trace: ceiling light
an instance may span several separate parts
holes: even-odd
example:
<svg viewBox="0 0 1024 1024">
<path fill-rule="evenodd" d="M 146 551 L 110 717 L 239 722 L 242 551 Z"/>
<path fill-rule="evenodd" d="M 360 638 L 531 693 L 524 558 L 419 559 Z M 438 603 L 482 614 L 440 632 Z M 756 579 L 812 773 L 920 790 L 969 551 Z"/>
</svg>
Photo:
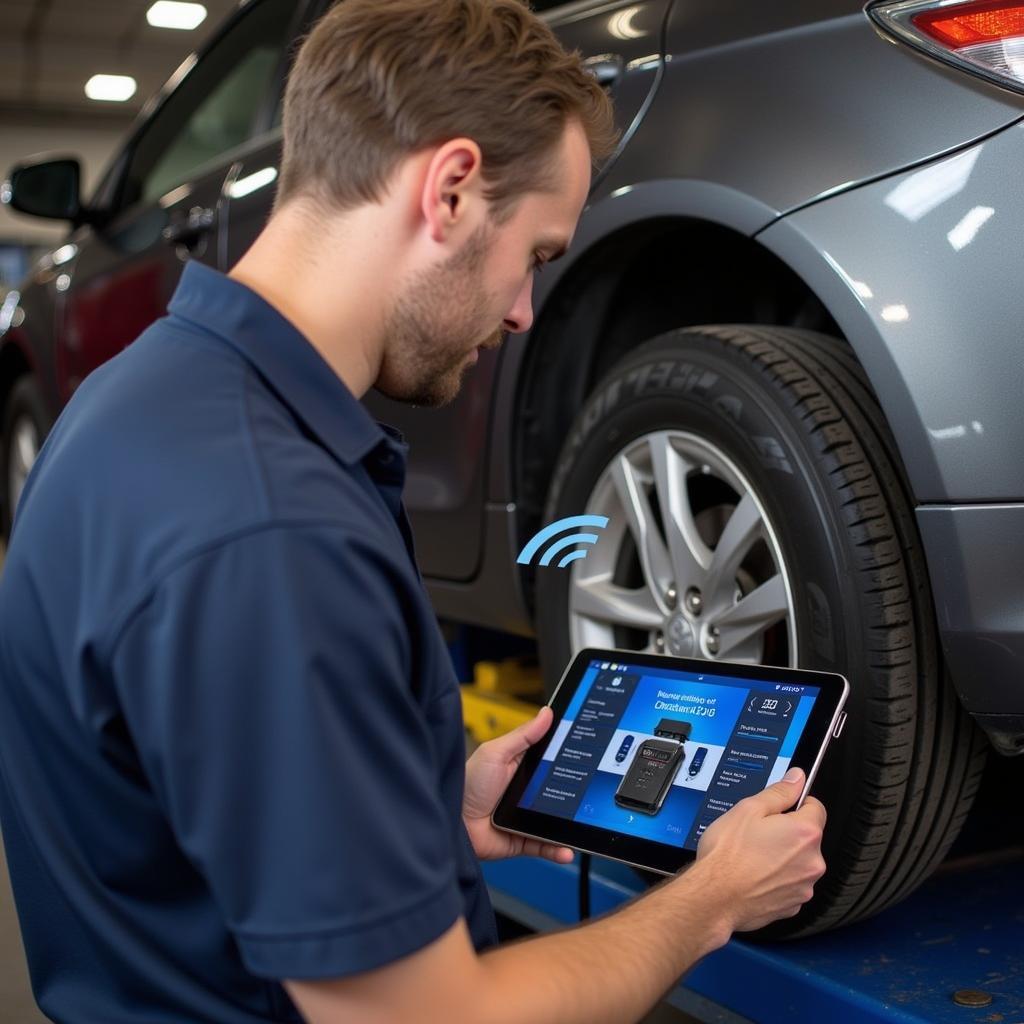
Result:
<svg viewBox="0 0 1024 1024">
<path fill-rule="evenodd" d="M 194 29 L 203 22 L 207 14 L 206 8 L 201 3 L 185 2 L 178 0 L 157 0 L 148 10 L 146 15 L 148 23 L 154 27 L 184 30 L 190 30 Z"/>
<path fill-rule="evenodd" d="M 135 94 L 137 86 L 135 79 L 129 76 L 98 74 L 91 77 L 85 85 L 85 93 L 88 98 L 100 101 L 123 102 L 129 99 Z"/>
</svg>

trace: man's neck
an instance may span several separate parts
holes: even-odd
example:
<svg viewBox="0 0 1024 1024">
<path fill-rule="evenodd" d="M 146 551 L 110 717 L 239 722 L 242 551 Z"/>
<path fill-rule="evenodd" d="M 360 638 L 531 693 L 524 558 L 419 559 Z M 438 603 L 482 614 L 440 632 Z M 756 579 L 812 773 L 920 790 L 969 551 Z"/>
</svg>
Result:
<svg viewBox="0 0 1024 1024">
<path fill-rule="evenodd" d="M 313 223 L 301 210 L 285 208 L 274 215 L 254 243 L 228 275 L 256 292 L 300 331 L 356 397 L 361 399 L 378 377 L 383 351 L 383 286 L 372 257 L 359 259 L 361 248 L 355 232 L 344 231 L 338 224 Z"/>
</svg>

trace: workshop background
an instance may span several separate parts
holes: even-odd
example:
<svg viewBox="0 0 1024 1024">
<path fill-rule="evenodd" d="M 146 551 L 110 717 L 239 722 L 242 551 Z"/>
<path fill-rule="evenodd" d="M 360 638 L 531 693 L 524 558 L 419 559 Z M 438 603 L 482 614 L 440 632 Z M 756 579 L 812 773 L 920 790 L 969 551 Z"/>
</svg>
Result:
<svg viewBox="0 0 1024 1024">
<path fill-rule="evenodd" d="M 743 976 L 745 992 L 788 993 L 789 1006 L 803 1006 L 807 1012 L 790 1010 L 785 1020 L 920 1021 L 940 1018 L 917 1008 L 931 998 L 942 1003 L 949 1020 L 1017 1024 L 1024 965 L 1018 871 L 1024 857 L 1024 818 L 1019 811 L 1024 762 L 991 755 L 967 826 L 932 881 L 910 900 L 874 918 L 820 938 L 773 948 L 734 943 L 718 957 L 722 976 Z M 191 27 L 169 27 L 175 5 L 153 0 L 0 0 L 0 181 L 13 164 L 40 153 L 75 155 L 83 163 L 83 194 L 88 195 L 148 101 L 187 56 L 213 34 L 238 0 L 213 0 L 183 5 L 202 18 Z M 891 134 L 876 168 L 864 153 L 873 147 L 850 146 L 865 159 L 850 170 L 837 159 L 820 163 L 838 179 L 813 183 L 823 194 L 905 168 L 994 130 L 1003 122 L 991 114 L 975 122 L 959 109 L 947 129 L 912 149 L 925 130 Z M 490 878 L 506 888 L 505 908 L 523 910 L 538 928 L 573 920 L 576 896 L 567 872 L 519 862 L 507 870 L 496 869 Z M 0 863 L 0 1023 L 35 1024 L 44 1020 L 32 1000 L 5 863 Z M 39 257 L 53 250 L 67 234 L 67 224 L 14 214 L 0 203 L 0 305 Z M 616 47 L 635 57 L 626 66 L 636 78 L 656 75 L 636 8 L 612 4 Z M 892 194 L 921 201 L 922 183 L 954 195 L 972 163 L 952 161 L 937 178 L 909 178 Z M 977 206 L 933 249 L 962 261 L 978 250 L 965 248 L 984 221 L 970 220 L 971 212 L 993 218 L 993 208 Z M 636 879 L 595 873 L 594 906 L 599 912 L 632 894 Z M 466 695 L 485 729 L 499 706 L 485 687 Z M 716 135 L 729 132 L 698 102 L 695 117 L 708 152 Z M 739 1015 L 715 1016 L 716 1009 L 695 995 L 686 1003 L 707 1020 L 744 1024 Z M 983 97 L 989 95 L 958 71 L 941 79 Z M 910 319 L 904 304 L 884 305 L 881 319 L 899 323 Z M 695 987 L 718 999 L 722 984 L 709 970 Z M 879 203 L 906 226 L 919 223 L 924 207 L 903 213 Z M 646 1023 L 688 1020 L 676 1010 L 662 1007 Z M 931 65 L 906 57 L 906 69 L 923 78 Z M 786 168 L 777 181 L 796 188 L 803 179 Z M 884 68 L 873 47 L 878 41 L 865 33 L 864 50 Z M 468 682 L 476 659 L 467 656 L 459 674 Z M 759 265 L 743 263 L 736 277 L 752 277 Z M 730 80 L 724 71 L 715 87 L 728 96 Z M 852 281 L 862 298 L 872 294 L 865 281 Z M 795 194 L 778 199 L 780 207 L 804 201 Z M 536 906 L 516 901 L 525 891 L 536 896 Z M 875 134 L 876 116 L 865 108 L 864 120 Z M 420 558 L 446 555 L 441 544 L 439 555 L 419 546 Z M 834 1011 L 833 1006 L 855 1007 L 851 1017 Z M 772 136 L 765 152 L 783 151 Z M 598 65 L 597 75 L 624 70 Z M 641 95 L 635 82 L 631 94 L 639 108 Z M 848 16 L 851 27 L 863 17 L 860 11 Z M 887 41 L 879 51 L 895 61 Z M 1020 116 L 1006 94 L 998 98 Z M 805 14 L 814 4 L 792 4 Z M 920 96 L 909 88 L 891 93 Z M 662 288 L 660 270 L 650 278 Z M 990 1001 L 958 1002 L 956 996 Z M 1000 208 L 991 228 L 1003 222 Z M 815 1014 L 808 1007 L 830 1007 Z"/>
<path fill-rule="evenodd" d="M 27 156 L 47 152 L 76 155 L 81 159 L 84 173 L 84 194 L 88 194 L 128 133 L 133 120 L 184 59 L 214 31 L 225 15 L 237 5 L 231 0 L 205 0 L 205 19 L 193 30 L 154 27 L 145 17 L 151 2 L 112 0 L 1 0 L 0 7 L 0 162 L 2 173 Z M 0 299 L 21 280 L 33 260 L 67 233 L 67 224 L 17 215 L 0 204 Z M 124 101 L 96 100 L 87 97 L 84 86 L 96 74 L 127 76 L 135 82 L 134 93 Z"/>
</svg>

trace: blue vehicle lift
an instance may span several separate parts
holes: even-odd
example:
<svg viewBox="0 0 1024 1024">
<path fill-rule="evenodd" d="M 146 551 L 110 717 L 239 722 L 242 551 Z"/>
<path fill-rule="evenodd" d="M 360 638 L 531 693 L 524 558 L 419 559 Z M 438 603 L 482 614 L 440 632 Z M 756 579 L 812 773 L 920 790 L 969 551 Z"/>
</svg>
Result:
<svg viewBox="0 0 1024 1024">
<path fill-rule="evenodd" d="M 907 900 L 868 921 L 804 940 L 762 946 L 736 939 L 698 964 L 669 995 L 667 1002 L 701 1021 L 735 1024 L 744 1021 L 771 1024 L 827 1021 L 831 1024 L 924 1024 L 931 1021 L 964 1024 L 1024 1023 L 1024 851 L 1018 850 L 949 863 Z M 578 866 L 523 858 L 486 864 L 484 868 L 496 911 L 532 929 L 543 932 L 577 922 Z M 644 890 L 640 877 L 624 866 L 594 858 L 591 873 L 591 902 L 594 915 L 607 911 Z"/>
</svg>

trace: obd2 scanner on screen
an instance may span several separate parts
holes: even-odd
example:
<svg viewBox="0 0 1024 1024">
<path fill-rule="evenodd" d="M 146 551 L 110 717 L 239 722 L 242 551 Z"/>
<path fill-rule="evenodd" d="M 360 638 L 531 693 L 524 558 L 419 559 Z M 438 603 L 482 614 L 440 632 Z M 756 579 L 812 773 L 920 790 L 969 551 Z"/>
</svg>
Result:
<svg viewBox="0 0 1024 1024">
<path fill-rule="evenodd" d="M 798 807 L 813 781 L 831 737 L 842 729 L 850 683 L 837 673 L 685 658 L 613 649 L 584 648 L 566 668 L 551 700 L 552 722 L 546 736 L 528 749 L 491 818 L 496 828 L 672 876 L 694 859 L 702 830 L 737 801 L 759 791 L 794 765 L 807 773 Z"/>
<path fill-rule="evenodd" d="M 685 758 L 684 744 L 691 731 L 691 723 L 663 719 L 655 731 L 659 738 L 646 740 L 640 744 L 628 769 L 614 796 L 615 801 L 619 806 L 653 816 L 659 812 Z"/>
</svg>

